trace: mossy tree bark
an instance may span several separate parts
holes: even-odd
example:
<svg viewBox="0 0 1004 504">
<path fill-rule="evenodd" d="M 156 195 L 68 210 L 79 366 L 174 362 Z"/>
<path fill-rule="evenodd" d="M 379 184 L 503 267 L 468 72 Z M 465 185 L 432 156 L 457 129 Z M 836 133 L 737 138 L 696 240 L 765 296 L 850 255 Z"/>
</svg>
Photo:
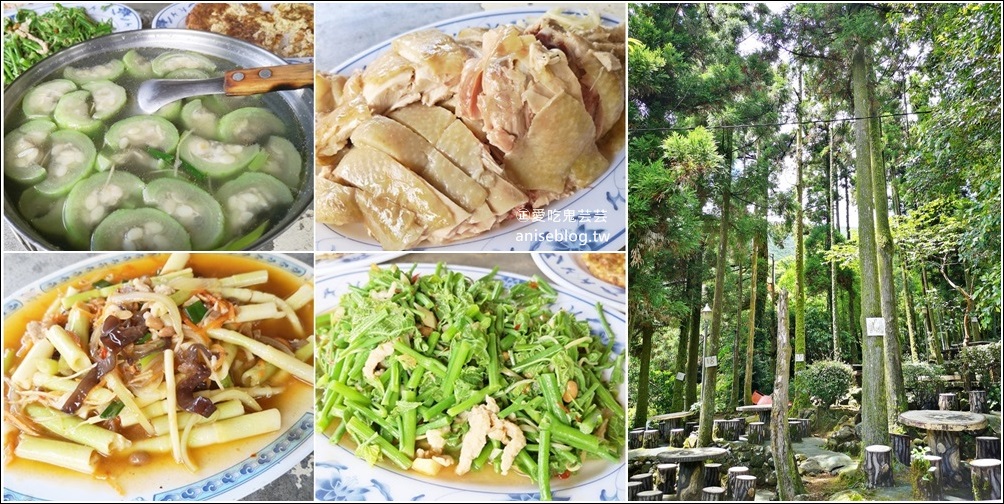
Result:
<svg viewBox="0 0 1004 504">
<path fill-rule="evenodd" d="M 805 324 L 805 270 L 804 257 L 805 251 L 804 242 L 803 171 L 802 148 L 802 128 L 800 123 L 796 128 L 796 207 L 795 230 L 796 247 L 795 256 L 796 279 L 795 306 L 795 325 L 794 354 L 802 356 L 801 360 L 796 358 L 795 367 L 796 373 L 806 367 Z M 796 107 L 796 116 L 801 123 L 802 75 L 800 68 L 799 73 L 798 103 Z"/>
<path fill-rule="evenodd" d="M 719 242 L 716 263 L 716 275 L 713 301 L 711 330 L 705 343 L 705 358 L 717 357 L 718 347 L 722 325 L 722 315 L 724 308 L 725 271 L 728 265 L 728 234 L 731 223 L 730 219 L 731 193 L 730 189 L 732 161 L 732 145 L 730 133 L 726 135 L 723 144 L 726 152 L 724 172 L 721 178 L 722 182 L 721 216 L 719 234 Z M 715 403 L 717 366 L 703 367 L 701 405 L 697 446 L 702 447 L 711 446 Z"/>
<path fill-rule="evenodd" d="M 836 199 L 834 153 L 834 147 L 832 127 L 827 126 L 828 142 L 828 185 L 827 189 L 829 214 L 828 223 L 828 248 L 832 248 L 835 241 L 835 233 L 838 226 L 835 222 L 835 218 L 839 213 L 836 207 Z M 837 299 L 837 270 L 836 261 L 830 261 L 830 290 L 829 294 L 831 322 L 832 344 L 833 359 L 839 361 L 841 359 L 837 313 L 838 306 Z"/>
<path fill-rule="evenodd" d="M 733 411 L 737 405 L 739 398 L 741 383 L 739 379 L 740 360 L 740 344 L 742 340 L 740 338 L 741 317 L 743 304 L 742 302 L 743 282 L 743 264 L 741 261 L 742 254 L 737 254 L 738 261 L 737 300 L 735 323 L 735 331 L 733 344 L 732 361 L 732 380 L 729 403 L 727 411 Z"/>
<path fill-rule="evenodd" d="M 743 405 L 751 403 L 752 391 L 753 351 L 755 339 L 756 308 L 757 304 L 758 283 L 758 265 L 759 261 L 758 248 L 758 242 L 754 238 L 752 254 L 751 295 L 749 312 L 748 329 L 746 344 L 745 369 L 744 372 L 744 391 L 742 401 Z"/>
<path fill-rule="evenodd" d="M 902 354 L 897 312 L 897 300 L 893 259 L 895 246 L 889 221 L 888 194 L 883 142 L 881 127 L 880 109 L 874 93 L 873 72 L 870 54 L 866 54 L 867 74 L 869 79 L 870 129 L 872 163 L 871 170 L 875 223 L 875 237 L 878 260 L 878 266 L 881 306 L 882 315 L 885 321 L 884 351 L 885 359 L 885 378 L 887 394 L 887 412 L 890 425 L 896 424 L 899 413 L 905 411 L 907 405 L 901 364 Z"/>
<path fill-rule="evenodd" d="M 789 435 L 788 413 L 790 361 L 792 357 L 788 323 L 788 292 L 783 290 L 778 294 L 777 311 L 778 321 L 776 370 L 773 395 L 773 408 L 770 422 L 771 438 L 771 447 L 777 478 L 778 500 L 787 501 L 794 500 L 795 496 L 805 491 L 797 469 Z"/>
<path fill-rule="evenodd" d="M 855 129 L 859 239 L 859 260 L 861 275 L 862 378 L 861 435 L 863 446 L 887 444 L 888 430 L 887 406 L 885 398 L 885 368 L 883 360 L 884 346 L 883 337 L 868 336 L 866 322 L 868 318 L 877 318 L 882 316 L 878 282 L 873 212 L 874 199 L 872 192 L 871 140 L 869 122 L 871 94 L 866 62 L 866 48 L 859 43 L 855 48 L 852 58 L 852 86 L 854 103 Z"/>
<path fill-rule="evenodd" d="M 649 398 L 649 382 L 653 327 L 650 320 L 642 320 L 639 325 L 642 337 L 642 344 L 641 353 L 638 357 L 639 361 L 639 373 L 637 390 L 638 390 L 637 404 L 632 426 L 636 428 L 645 426 L 648 412 Z"/>
<path fill-rule="evenodd" d="M 921 264 L 921 285 L 924 293 L 923 302 L 925 317 L 925 324 L 927 328 L 927 335 L 928 349 L 930 356 L 936 363 L 943 364 L 943 358 L 937 324 L 928 298 L 929 286 L 927 271 Z"/>
</svg>

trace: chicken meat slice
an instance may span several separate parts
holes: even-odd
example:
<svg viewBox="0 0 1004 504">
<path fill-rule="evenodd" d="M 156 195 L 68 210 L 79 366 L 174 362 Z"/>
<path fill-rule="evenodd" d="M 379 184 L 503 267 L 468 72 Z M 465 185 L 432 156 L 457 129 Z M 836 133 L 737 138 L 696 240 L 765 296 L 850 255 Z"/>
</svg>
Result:
<svg viewBox="0 0 1004 504">
<path fill-rule="evenodd" d="M 408 127 L 420 135 L 446 157 L 487 190 L 487 202 L 492 212 L 498 216 L 505 215 L 515 208 L 525 205 L 527 201 L 527 196 L 511 183 L 500 176 L 502 169 L 495 161 L 489 150 L 464 123 L 443 107 L 430 107 L 416 104 L 393 112 L 390 117 Z"/>
<path fill-rule="evenodd" d="M 362 73 L 362 95 L 374 113 L 379 114 L 392 109 L 402 107 L 420 100 L 420 94 L 413 89 L 413 85 L 415 71 L 409 61 L 394 51 L 387 51 L 370 63 Z"/>
<path fill-rule="evenodd" d="M 358 95 L 340 104 L 333 110 L 326 114 L 319 114 L 315 122 L 315 128 L 316 156 L 336 156 L 346 145 L 352 133 L 359 125 L 373 117 L 370 107 L 362 95 Z"/>
<path fill-rule="evenodd" d="M 420 95 L 422 103 L 429 105 L 435 104 L 452 96 L 454 88 L 458 82 L 466 60 L 474 56 L 474 52 L 467 46 L 458 42 L 452 37 L 437 29 L 428 29 L 402 35 L 392 42 L 392 50 L 411 63 L 414 73 L 413 89 Z"/>
<path fill-rule="evenodd" d="M 569 64 L 580 80 L 584 104 L 594 121 L 597 139 L 603 136 L 619 121 L 624 111 L 624 91 L 623 46 L 615 43 L 612 48 L 621 52 L 616 54 L 599 49 L 597 44 L 580 34 L 566 28 L 557 19 L 544 16 L 525 31 L 532 34 L 545 46 L 551 49 L 558 49 L 563 53 L 568 55 Z"/>
<path fill-rule="evenodd" d="M 415 213 L 381 197 L 377 197 L 357 190 L 355 194 L 355 202 L 361 214 L 361 221 L 367 229 L 370 235 L 378 241 L 384 250 L 404 250 L 412 247 L 421 241 L 426 228 L 418 223 Z"/>
<path fill-rule="evenodd" d="M 316 220 L 320 223 L 334 225 L 342 225 L 360 222 L 363 218 L 355 198 L 356 189 L 333 181 L 323 177 L 318 177 L 315 183 L 316 203 L 315 201 Z"/>
<path fill-rule="evenodd" d="M 513 465 L 518 454 L 527 444 L 525 436 L 519 426 L 514 423 L 507 420 L 502 420 L 503 427 L 507 440 L 502 440 L 505 446 L 502 453 L 501 466 L 501 475 L 507 475 L 509 470 Z"/>
<path fill-rule="evenodd" d="M 574 164 L 587 148 L 596 149 L 594 142 L 595 130 L 592 119 L 586 111 L 581 102 L 570 95 L 562 93 L 554 97 L 535 118 L 530 128 L 510 153 L 505 156 L 504 165 L 508 176 L 524 190 L 541 190 L 559 193 L 565 190 L 566 182 Z"/>
<path fill-rule="evenodd" d="M 365 362 L 362 371 L 363 375 L 366 379 L 371 380 L 377 376 L 376 371 L 377 367 L 382 363 L 384 359 L 394 354 L 394 350 L 393 343 L 388 341 L 378 346 L 374 351 L 370 353 Z"/>
<path fill-rule="evenodd" d="M 454 472 L 458 475 L 463 475 L 470 471 L 472 462 L 476 458 L 487 443 L 487 436 L 492 426 L 492 413 L 487 405 L 478 405 L 471 409 L 467 416 L 467 422 L 469 425 L 469 430 L 463 437 L 460 456 Z"/>
<path fill-rule="evenodd" d="M 466 174 L 425 139 L 407 127 L 387 117 L 376 116 L 358 126 L 350 137 L 354 146 L 368 146 L 388 154 L 404 166 L 412 170 L 466 211 L 473 212 L 485 203 L 487 191 Z"/>
<path fill-rule="evenodd" d="M 378 150 L 365 146 L 354 146 L 343 157 L 334 171 L 336 177 L 372 196 L 380 197 L 413 212 L 418 223 L 425 227 L 436 229 L 455 226 L 467 217 L 457 219 L 450 207 L 445 203 L 439 193 L 419 176 L 388 155 Z M 357 203 L 361 195 L 357 192 Z"/>
</svg>

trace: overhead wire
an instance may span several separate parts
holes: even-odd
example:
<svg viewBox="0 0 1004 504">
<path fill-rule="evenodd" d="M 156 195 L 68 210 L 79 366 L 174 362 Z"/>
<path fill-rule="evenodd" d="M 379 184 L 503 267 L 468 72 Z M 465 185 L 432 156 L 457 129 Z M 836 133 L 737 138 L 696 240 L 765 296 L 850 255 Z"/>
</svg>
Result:
<svg viewBox="0 0 1004 504">
<path fill-rule="evenodd" d="M 776 127 L 790 125 L 819 124 L 823 124 L 878 118 L 898 117 L 931 113 L 930 109 L 923 111 L 918 111 L 887 114 L 883 114 L 876 116 L 870 116 L 828 119 L 815 119 L 799 121 L 772 123 L 756 123 L 732 125 L 725 125 L 682 127 L 635 128 L 628 131 L 630 132 L 663 131 L 690 131 L 702 127 L 706 129 L 735 129 L 765 127 Z"/>
</svg>

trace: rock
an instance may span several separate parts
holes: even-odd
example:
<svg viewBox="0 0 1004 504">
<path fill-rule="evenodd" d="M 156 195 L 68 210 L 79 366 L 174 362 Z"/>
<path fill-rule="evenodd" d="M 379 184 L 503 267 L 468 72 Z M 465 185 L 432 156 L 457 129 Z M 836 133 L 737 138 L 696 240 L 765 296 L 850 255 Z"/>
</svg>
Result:
<svg viewBox="0 0 1004 504">
<path fill-rule="evenodd" d="M 814 458 L 810 458 L 798 465 L 799 474 L 813 476 L 815 476 L 823 472 L 823 469 L 819 462 Z"/>
<path fill-rule="evenodd" d="M 840 469 L 854 464 L 854 460 L 850 457 L 844 454 L 834 454 L 830 455 L 819 455 L 809 460 L 815 460 L 819 465 L 823 471 L 830 473 L 835 473 Z"/>
<path fill-rule="evenodd" d="M 801 462 L 806 460 L 806 456 L 805 455 L 800 453 L 796 453 L 795 456 L 796 463 L 797 462 Z"/>
<path fill-rule="evenodd" d="M 858 437 L 855 429 L 848 425 L 843 425 L 834 433 L 830 434 L 830 439 L 834 440 L 837 443 L 842 443 L 856 439 Z"/>
</svg>

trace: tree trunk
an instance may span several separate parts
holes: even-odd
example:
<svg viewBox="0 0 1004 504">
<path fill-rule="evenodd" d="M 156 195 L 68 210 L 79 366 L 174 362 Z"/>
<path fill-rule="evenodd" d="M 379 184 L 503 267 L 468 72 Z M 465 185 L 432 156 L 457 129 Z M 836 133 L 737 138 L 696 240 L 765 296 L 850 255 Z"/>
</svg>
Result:
<svg viewBox="0 0 1004 504">
<path fill-rule="evenodd" d="M 796 357 L 795 364 L 795 373 L 806 368 L 805 324 L 805 286 L 804 241 L 803 169 L 802 152 L 802 127 L 800 123 L 796 128 L 796 208 L 795 231 L 796 246 L 795 257 L 796 279 L 795 302 L 795 327 L 794 350 Z M 796 108 L 797 121 L 801 122 L 802 76 L 801 69 L 799 69 L 799 104 Z M 802 355 L 801 360 L 796 356 Z"/>
<path fill-rule="evenodd" d="M 871 140 L 873 197 L 875 222 L 875 236 L 878 258 L 878 267 L 882 315 L 885 321 L 885 373 L 887 397 L 887 412 L 890 424 L 896 424 L 900 413 L 906 410 L 907 404 L 904 387 L 901 361 L 902 357 L 897 311 L 896 287 L 894 278 L 895 272 L 893 263 L 894 245 L 889 219 L 886 172 L 881 127 L 880 110 L 874 94 L 874 83 L 870 87 L 871 121 L 870 136 Z M 875 73 L 871 67 L 871 58 L 869 53 L 867 74 L 870 81 Z"/>
<path fill-rule="evenodd" d="M 725 186 L 722 190 L 721 218 L 719 234 L 719 243 L 716 267 L 716 276 L 713 300 L 711 332 L 705 344 L 705 359 L 713 357 L 717 358 L 718 346 L 721 330 L 724 305 L 725 271 L 727 267 L 728 239 L 728 232 L 730 225 L 730 189 L 728 185 L 731 178 L 732 150 L 730 137 L 726 136 L 725 146 L 726 150 Z M 715 403 L 717 366 L 705 366 L 702 381 L 701 407 L 699 421 L 699 432 L 697 444 L 700 447 L 710 446 L 712 441 L 712 424 L 715 412 Z"/>
<path fill-rule="evenodd" d="M 851 362 L 856 363 L 861 363 L 861 347 L 858 332 L 861 322 L 858 318 L 855 301 L 858 297 L 855 292 L 853 286 L 853 279 L 847 289 L 848 326 L 852 341 L 858 344 L 851 344 L 850 354 Z"/>
<path fill-rule="evenodd" d="M 734 411 L 739 399 L 741 384 L 739 379 L 740 359 L 740 334 L 742 305 L 743 266 L 740 259 L 738 266 L 737 297 L 737 306 L 735 322 L 735 331 L 732 356 L 732 383 L 729 403 L 727 411 Z"/>
<path fill-rule="evenodd" d="M 639 324 L 642 336 L 642 346 L 640 355 L 638 356 L 639 362 L 639 372 L 637 388 L 636 410 L 632 425 L 634 427 L 644 427 L 647 419 L 650 395 L 649 388 L 650 365 L 651 357 L 653 328 L 650 321 L 646 320 Z"/>
<path fill-rule="evenodd" d="M 701 311 L 700 296 L 698 296 L 695 303 L 692 306 L 689 326 L 690 332 L 688 344 L 688 357 L 685 388 L 685 398 L 683 410 L 687 411 L 696 400 L 697 396 L 698 367 L 700 359 L 699 351 L 700 339 L 700 323 Z"/>
<path fill-rule="evenodd" d="M 909 272 L 909 263 L 906 254 L 900 254 L 901 270 L 903 281 L 904 297 L 906 304 L 907 326 L 910 344 L 911 359 L 916 362 L 918 358 L 918 354 L 916 342 L 917 326 L 913 294 Z M 899 188 L 900 178 L 899 174 L 892 174 L 892 187 L 893 209 L 895 215 L 903 215 L 904 211 L 901 202 Z M 907 148 L 910 149 L 909 115 L 904 115 L 904 123 L 903 132 Z M 909 111 L 906 89 L 906 79 L 904 73 L 902 101 L 904 111 Z"/>
<path fill-rule="evenodd" d="M 849 241 L 851 237 L 850 218 L 850 187 L 851 185 L 849 169 L 843 172 L 844 176 L 844 189 L 845 211 L 846 237 Z"/>
<path fill-rule="evenodd" d="M 872 182 L 869 125 L 867 119 L 856 119 L 855 123 L 859 238 L 859 261 L 861 270 L 862 352 L 862 377 L 861 436 L 863 445 L 885 445 L 887 441 L 888 425 L 883 354 L 883 337 L 868 336 L 866 322 L 868 318 L 878 318 L 882 316 L 876 262 L 877 255 L 874 234 Z M 855 49 L 852 61 L 852 78 L 854 102 L 854 117 L 865 118 L 870 114 L 869 98 L 871 94 L 865 59 L 865 47 L 859 44 Z"/>
<path fill-rule="evenodd" d="M 834 221 L 834 217 L 839 214 L 836 204 L 835 171 L 833 150 L 834 148 L 832 127 L 828 125 L 827 129 L 829 146 L 828 153 L 828 185 L 827 189 L 828 201 L 828 248 L 832 249 L 835 242 L 835 233 L 838 226 Z M 829 298 L 831 322 L 832 344 L 833 359 L 838 361 L 842 360 L 840 350 L 837 310 L 837 267 L 835 261 L 830 261 L 830 287 Z"/>
<path fill-rule="evenodd" d="M 930 358 L 939 364 L 943 364 L 943 359 L 939 337 L 937 328 L 928 297 L 929 285 L 926 268 L 921 265 L 921 281 L 924 294 L 923 301 L 925 316 L 925 321 L 928 331 L 928 347 Z"/>
<path fill-rule="evenodd" d="M 778 348 L 773 396 L 772 400 L 773 404 L 770 426 L 771 432 L 771 446 L 777 479 L 778 500 L 787 501 L 794 500 L 795 496 L 805 492 L 796 465 L 789 435 L 788 412 L 790 363 L 791 357 L 791 347 L 788 328 L 788 292 L 782 289 L 778 295 L 777 312 L 778 321 L 777 340 Z"/>
<path fill-rule="evenodd" d="M 684 410 L 684 400 L 687 358 L 687 349 L 689 329 L 689 317 L 684 317 L 681 322 L 678 335 L 677 350 L 675 364 L 676 375 L 672 379 L 672 391 L 670 409 L 671 412 L 679 412 Z"/>
<path fill-rule="evenodd" d="M 751 284 L 751 298 L 749 310 L 748 331 L 746 342 L 746 350 L 744 376 L 744 385 L 742 403 L 744 405 L 750 404 L 752 392 L 753 350 L 755 339 L 755 330 L 757 297 L 758 283 L 757 285 L 758 273 L 758 266 L 759 260 L 756 240 L 754 238 L 753 242 L 751 260 L 752 265 Z"/>
</svg>

